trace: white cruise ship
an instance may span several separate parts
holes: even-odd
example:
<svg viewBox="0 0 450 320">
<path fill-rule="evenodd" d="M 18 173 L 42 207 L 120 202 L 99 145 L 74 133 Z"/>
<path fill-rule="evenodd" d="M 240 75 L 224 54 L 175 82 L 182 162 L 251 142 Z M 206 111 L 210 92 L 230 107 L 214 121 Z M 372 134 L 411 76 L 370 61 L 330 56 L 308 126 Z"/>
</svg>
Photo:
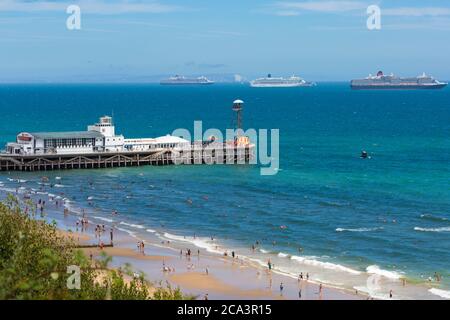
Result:
<svg viewBox="0 0 450 320">
<path fill-rule="evenodd" d="M 176 75 L 167 79 L 161 80 L 160 83 L 162 85 L 205 85 L 214 84 L 214 82 L 210 80 L 203 76 L 195 78 L 187 78 L 183 76 Z"/>
<path fill-rule="evenodd" d="M 264 78 L 260 78 L 250 81 L 250 85 L 253 87 L 310 87 L 315 85 L 316 83 L 308 82 L 301 78 L 296 76 L 292 76 L 288 78 L 278 77 L 272 77 L 270 73 Z"/>
</svg>

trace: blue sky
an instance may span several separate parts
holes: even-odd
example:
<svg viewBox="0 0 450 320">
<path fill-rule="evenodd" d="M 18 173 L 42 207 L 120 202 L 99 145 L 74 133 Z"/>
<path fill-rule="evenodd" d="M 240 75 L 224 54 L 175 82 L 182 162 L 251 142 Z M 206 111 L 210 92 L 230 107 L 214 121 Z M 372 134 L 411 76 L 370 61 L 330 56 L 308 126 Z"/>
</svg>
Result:
<svg viewBox="0 0 450 320">
<path fill-rule="evenodd" d="M 450 79 L 450 2 L 446 0 L 411 1 L 397 0 L 347 0 L 343 1 L 323 0 L 229 0 L 225 1 L 197 0 L 85 0 L 81 1 L 0 0 L 0 82 L 35 81 L 141 81 L 167 74 L 206 74 L 237 73 L 249 78 L 271 73 L 275 75 L 290 75 L 294 73 L 310 80 L 346 80 L 374 73 L 379 69 L 401 75 L 416 75 L 424 71 L 444 80 Z M 71 4 L 78 4 L 82 10 L 81 30 L 69 31 L 66 27 L 66 7 Z M 366 26 L 367 7 L 372 4 L 380 5 L 382 30 L 369 31 Z"/>
</svg>

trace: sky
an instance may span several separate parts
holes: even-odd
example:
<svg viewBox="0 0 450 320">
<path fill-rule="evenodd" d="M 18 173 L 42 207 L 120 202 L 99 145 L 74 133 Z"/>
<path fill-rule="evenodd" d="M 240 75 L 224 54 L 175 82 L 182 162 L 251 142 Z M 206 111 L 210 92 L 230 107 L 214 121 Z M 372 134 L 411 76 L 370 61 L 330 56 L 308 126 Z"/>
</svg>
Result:
<svg viewBox="0 0 450 320">
<path fill-rule="evenodd" d="M 413 76 L 426 72 L 441 80 L 450 80 L 450 1 L 446 0 L 242 0 L 127 0 L 0 0 L 0 82 L 95 82 L 126 81 L 133 82 L 150 81 L 172 74 L 197 75 L 239 74 L 248 79 L 270 74 L 282 76 L 298 75 L 310 81 L 345 81 L 375 73 L 379 70 L 404 76 Z M 78 5 L 81 11 L 81 30 L 69 30 L 65 24 L 70 15 L 66 11 L 70 4 Z M 366 22 L 368 18 L 367 8 L 371 4 L 381 8 L 381 30 L 368 30 Z"/>
</svg>

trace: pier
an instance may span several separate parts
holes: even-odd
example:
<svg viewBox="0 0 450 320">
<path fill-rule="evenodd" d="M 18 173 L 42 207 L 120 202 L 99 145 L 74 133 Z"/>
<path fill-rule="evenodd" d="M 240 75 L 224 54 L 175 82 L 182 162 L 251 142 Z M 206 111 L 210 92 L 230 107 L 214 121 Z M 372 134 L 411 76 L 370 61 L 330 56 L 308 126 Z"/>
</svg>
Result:
<svg viewBox="0 0 450 320">
<path fill-rule="evenodd" d="M 153 165 L 157 166 L 181 164 L 248 164 L 253 157 L 254 145 L 241 146 L 225 143 L 216 143 L 206 146 L 201 143 L 193 143 L 190 148 L 176 152 L 172 149 L 139 151 L 101 152 L 86 153 L 80 154 L 36 154 L 32 155 L 14 154 L 0 154 L 0 171 L 43 171 L 76 169 L 93 169 Z"/>
</svg>

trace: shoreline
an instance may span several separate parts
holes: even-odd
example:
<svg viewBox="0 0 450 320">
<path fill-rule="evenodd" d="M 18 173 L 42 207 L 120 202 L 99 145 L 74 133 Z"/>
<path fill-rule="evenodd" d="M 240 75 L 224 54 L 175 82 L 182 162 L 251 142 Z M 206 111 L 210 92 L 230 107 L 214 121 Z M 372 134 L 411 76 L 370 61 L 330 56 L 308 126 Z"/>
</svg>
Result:
<svg viewBox="0 0 450 320">
<path fill-rule="evenodd" d="M 322 295 L 319 294 L 319 285 L 311 281 L 304 280 L 300 282 L 287 276 L 273 272 L 269 274 L 262 269 L 243 261 L 227 257 L 214 256 L 199 248 L 200 254 L 194 252 L 189 259 L 184 252 L 182 256 L 175 249 L 168 246 L 164 246 L 144 240 L 145 244 L 145 255 L 132 248 L 137 239 L 118 229 L 114 233 L 114 247 L 106 247 L 102 249 L 97 247 L 81 249 L 87 256 L 91 254 L 97 258 L 102 251 L 113 258 L 112 267 L 116 268 L 128 263 L 136 271 L 143 272 L 151 283 L 168 283 L 173 287 L 180 287 L 183 293 L 195 295 L 201 300 L 207 294 L 209 299 L 242 299 L 247 300 L 270 299 L 298 299 L 298 287 L 302 288 L 302 299 L 306 300 L 349 299 L 368 299 L 362 294 L 356 295 L 323 285 Z M 93 231 L 94 227 L 91 221 L 86 230 L 73 232 L 66 224 L 62 224 L 60 219 L 58 226 L 60 232 L 78 237 L 80 245 L 91 245 L 99 242 Z M 69 222 L 78 216 L 71 216 L 62 218 Z M 280 293 L 279 285 L 283 281 L 283 294 Z M 164 265 L 174 271 L 168 272 L 163 270 Z M 272 286 L 267 282 L 272 277 Z M 106 232 L 104 236 L 108 237 L 110 233 Z M 110 226 L 105 225 L 107 231 Z M 49 215 L 47 218 L 56 218 Z"/>
<path fill-rule="evenodd" d="M 262 265 L 261 262 L 241 254 L 238 258 L 225 257 L 217 250 L 211 251 L 204 247 L 200 247 L 186 237 L 172 236 L 177 238 L 169 240 L 160 236 L 157 231 L 135 224 L 124 222 L 117 223 L 112 219 L 102 217 L 102 213 L 96 212 L 88 215 L 90 226 L 86 232 L 76 234 L 84 243 L 95 244 L 96 240 L 92 224 L 104 224 L 107 230 L 114 227 L 114 248 L 107 248 L 103 249 L 113 257 L 113 267 L 118 267 L 126 263 L 130 264 L 136 269 L 144 272 L 149 280 L 155 282 L 166 282 L 180 287 L 185 294 L 194 294 L 201 298 L 206 294 L 212 299 L 299 299 L 299 292 L 301 288 L 301 299 L 309 300 L 326 299 L 383 299 L 387 297 L 371 295 L 362 288 L 348 289 L 313 279 L 300 281 L 293 275 L 276 268 L 267 274 L 267 266 Z M 45 211 L 45 218 L 47 222 L 56 221 L 58 229 L 64 231 L 76 229 L 76 221 L 83 215 L 72 207 L 69 200 L 56 195 L 60 203 L 59 207 L 55 207 L 55 195 L 47 192 L 31 191 L 24 188 L 17 188 L 19 198 L 28 192 L 32 194 L 32 198 L 46 198 L 48 206 Z M 417 285 L 408 283 L 408 287 L 415 289 L 423 289 L 423 295 L 417 299 L 445 299 L 446 297 L 439 295 L 440 289 L 422 284 Z M 146 242 L 146 256 L 140 256 L 135 248 L 137 240 Z M 189 259 L 179 253 L 180 248 L 185 249 L 190 248 L 194 253 Z M 167 262 L 176 272 L 169 273 L 161 271 Z M 207 277 L 199 277 L 199 269 L 201 274 L 206 273 L 206 267 L 209 272 Z M 106 243 L 109 236 L 109 231 L 101 239 Z M 68 208 L 69 214 L 63 215 L 63 208 Z M 141 231 L 146 231 L 144 238 L 137 234 Z M 322 294 L 318 294 L 320 283 L 323 287 Z M 283 282 L 283 294 L 281 295 L 279 287 Z M 402 299 L 401 295 L 393 298 Z M 200 253 L 197 257 L 197 249 Z M 434 288 L 435 292 L 430 292 Z M 448 291 L 443 290 L 444 294 Z"/>
</svg>

